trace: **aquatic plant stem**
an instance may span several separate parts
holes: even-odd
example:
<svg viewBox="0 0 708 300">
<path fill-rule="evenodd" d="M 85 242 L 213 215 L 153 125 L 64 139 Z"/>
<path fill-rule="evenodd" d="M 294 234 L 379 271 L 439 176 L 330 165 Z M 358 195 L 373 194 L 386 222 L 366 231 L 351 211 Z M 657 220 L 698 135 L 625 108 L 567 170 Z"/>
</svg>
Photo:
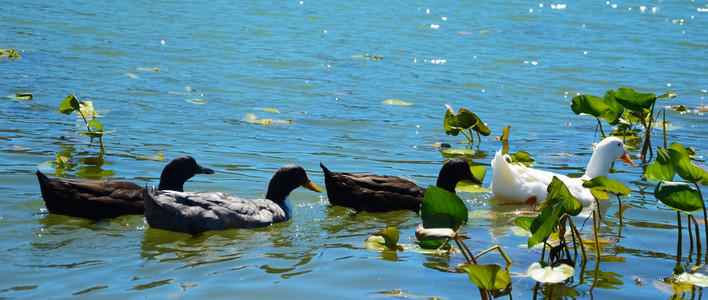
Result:
<svg viewBox="0 0 708 300">
<path fill-rule="evenodd" d="M 693 235 L 691 229 L 691 216 L 690 214 L 686 214 L 687 216 L 687 229 L 689 236 L 689 254 L 688 258 L 690 263 L 691 261 L 691 257 L 693 252 L 694 244 L 693 239 Z"/>
<path fill-rule="evenodd" d="M 598 124 L 601 134 L 603 138 L 603 140 L 606 136 L 603 130 L 602 123 L 600 120 L 600 118 L 597 118 Z"/>
<path fill-rule="evenodd" d="M 593 210 L 593 225 L 595 244 L 595 250 L 596 258 L 599 262 L 600 256 L 600 248 L 598 234 L 598 225 L 596 221 L 597 210 Z"/>
<path fill-rule="evenodd" d="M 680 212 L 677 211 L 678 232 L 677 254 L 676 256 L 677 260 L 677 264 L 681 263 L 682 243 L 682 227 L 681 223 Z"/>
<path fill-rule="evenodd" d="M 585 250 L 585 248 L 578 230 L 574 223 L 573 223 L 572 219 L 568 218 L 568 221 L 571 226 L 572 232 L 577 236 L 578 242 L 580 246 L 581 250 L 582 258 L 583 261 L 587 261 L 587 254 Z"/>
<path fill-rule="evenodd" d="M 464 134 L 469 141 L 471 146 L 472 144 L 473 146 L 474 141 L 472 137 L 466 133 L 465 134 L 464 130 L 461 130 L 459 131 Z M 470 133 L 471 135 L 471 131 L 470 129 Z"/>
<path fill-rule="evenodd" d="M 706 209 L 705 201 L 701 201 L 703 208 L 704 222 L 704 226 L 706 237 L 706 244 L 708 248 L 708 213 Z M 702 193 L 699 186 L 697 182 L 693 182 L 695 186 L 698 191 L 700 200 L 701 199 L 703 199 Z M 707 262 L 708 260 L 708 250 L 706 254 L 707 255 L 706 260 Z"/>
<path fill-rule="evenodd" d="M 474 257 L 475 259 L 480 257 L 484 254 L 493 250 L 497 249 L 507 263 L 507 269 L 512 263 L 512 261 L 510 259 L 499 245 L 496 245 L 492 247 L 483 251 Z"/>
<path fill-rule="evenodd" d="M 620 220 L 620 231 L 623 224 L 623 213 L 622 204 L 620 196 L 616 194 L 616 195 L 618 199 L 619 216 Z"/>
<path fill-rule="evenodd" d="M 689 215 L 690 219 L 693 221 L 694 227 L 696 233 L 697 255 L 697 264 L 700 264 L 701 260 L 702 251 L 702 247 L 701 243 L 699 226 L 698 225 L 697 221 L 693 215 Z"/>
</svg>

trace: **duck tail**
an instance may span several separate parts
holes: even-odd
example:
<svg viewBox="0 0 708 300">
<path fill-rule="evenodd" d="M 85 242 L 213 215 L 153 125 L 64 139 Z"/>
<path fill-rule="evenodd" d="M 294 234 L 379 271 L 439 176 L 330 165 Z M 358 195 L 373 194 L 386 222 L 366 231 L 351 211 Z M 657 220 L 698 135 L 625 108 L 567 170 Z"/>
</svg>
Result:
<svg viewBox="0 0 708 300">
<path fill-rule="evenodd" d="M 320 166 L 323 170 L 325 177 L 331 177 L 331 171 L 324 166 L 322 162 L 320 162 Z"/>
<path fill-rule="evenodd" d="M 502 154 L 502 150 L 501 149 L 495 153 L 495 156 L 491 162 L 491 164 L 493 171 L 493 182 L 489 188 L 493 190 L 493 184 L 495 182 L 513 182 L 514 180 L 512 175 L 507 161 L 506 160 L 505 155 Z"/>
</svg>

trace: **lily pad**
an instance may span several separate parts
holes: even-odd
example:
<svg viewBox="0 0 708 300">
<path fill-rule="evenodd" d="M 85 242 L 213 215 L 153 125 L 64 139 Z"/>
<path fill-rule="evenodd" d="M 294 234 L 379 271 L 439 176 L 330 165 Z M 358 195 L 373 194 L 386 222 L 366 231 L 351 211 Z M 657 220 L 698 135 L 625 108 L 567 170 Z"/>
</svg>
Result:
<svg viewBox="0 0 708 300">
<path fill-rule="evenodd" d="M 615 99 L 622 105 L 626 108 L 633 111 L 641 111 L 644 109 L 649 109 L 655 101 L 657 97 L 653 94 L 649 93 L 646 94 L 637 92 L 629 88 L 621 88 L 617 90 L 615 95 Z"/>
<path fill-rule="evenodd" d="M 280 111 L 276 110 L 277 109 L 267 108 L 255 108 L 255 109 L 273 113 L 280 113 Z"/>
<path fill-rule="evenodd" d="M 583 187 L 589 188 L 592 190 L 597 190 L 609 192 L 622 196 L 627 196 L 631 193 L 631 189 L 625 185 L 620 182 L 616 180 L 611 179 L 605 176 L 600 176 L 592 179 L 583 183 Z"/>
<path fill-rule="evenodd" d="M 539 282 L 546 283 L 558 283 L 563 281 L 573 276 L 574 274 L 574 268 L 566 264 L 560 264 L 554 267 L 547 264 L 546 262 L 540 261 L 532 264 L 527 270 L 527 275 Z"/>
<path fill-rule="evenodd" d="M 609 89 L 606 93 L 603 99 L 608 106 L 608 111 L 604 114 L 603 118 L 611 125 L 616 125 L 620 122 L 620 118 L 624 112 L 624 108 L 615 98 L 615 91 Z"/>
<path fill-rule="evenodd" d="M 190 103 L 195 104 L 202 105 L 207 103 L 207 101 L 202 99 L 196 98 L 193 98 L 189 99 L 185 99 L 185 101 Z"/>
<path fill-rule="evenodd" d="M 574 113 L 578 115 L 583 114 L 587 114 L 599 119 L 601 117 L 611 108 L 603 101 L 603 99 L 595 96 L 583 94 L 572 98 L 571 103 L 571 108 Z"/>
<path fill-rule="evenodd" d="M 407 102 L 399 100 L 391 99 L 387 99 L 382 101 L 383 104 L 395 105 L 408 106 L 412 105 L 412 103 Z"/>
<path fill-rule="evenodd" d="M 459 268 L 467 272 L 472 283 L 486 290 L 501 290 L 511 284 L 511 279 L 508 273 L 502 269 L 499 265 L 494 264 L 488 265 L 482 265 L 473 264 L 462 266 Z"/>
<path fill-rule="evenodd" d="M 675 173 L 674 165 L 671 157 L 670 150 L 661 147 L 657 147 L 657 157 L 655 161 L 649 165 L 648 165 L 644 175 L 648 180 L 655 181 L 671 181 L 674 179 Z"/>
<path fill-rule="evenodd" d="M 656 187 L 654 193 L 655 197 L 662 203 L 672 209 L 690 214 L 696 212 L 701 211 L 703 207 L 702 201 L 699 191 L 694 188 L 689 184 L 684 182 L 680 182 L 660 181 Z"/>
<path fill-rule="evenodd" d="M 439 187 L 432 185 L 427 188 L 426 193 L 422 201 L 420 213 L 424 228 L 449 228 L 455 230 L 468 221 L 468 210 L 464 203 L 457 195 Z"/>
</svg>

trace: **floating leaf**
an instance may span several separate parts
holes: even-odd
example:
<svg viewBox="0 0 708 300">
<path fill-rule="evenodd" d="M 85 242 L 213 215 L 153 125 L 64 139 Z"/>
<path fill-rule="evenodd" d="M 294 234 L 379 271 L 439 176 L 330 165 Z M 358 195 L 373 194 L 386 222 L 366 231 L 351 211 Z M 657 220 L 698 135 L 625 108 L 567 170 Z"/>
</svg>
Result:
<svg viewBox="0 0 708 300">
<path fill-rule="evenodd" d="M 391 249 L 396 249 L 399 238 L 399 232 L 397 228 L 393 227 L 387 227 L 387 229 L 385 229 L 379 232 L 373 234 L 376 236 L 380 236 L 383 237 L 385 242 L 384 245 L 385 246 Z"/>
<path fill-rule="evenodd" d="M 456 148 L 452 149 L 445 149 L 441 151 L 443 155 L 443 157 L 454 157 L 467 156 L 471 156 L 475 154 L 476 152 L 475 150 L 463 148 Z"/>
<path fill-rule="evenodd" d="M 459 268 L 467 272 L 472 283 L 486 290 L 498 290 L 503 289 L 511 283 L 511 279 L 508 273 L 502 269 L 499 265 L 494 264 L 488 265 L 471 264 L 462 266 Z"/>
<path fill-rule="evenodd" d="M 693 213 L 702 210 L 703 206 L 700 192 L 687 183 L 683 182 L 660 181 L 656 187 L 654 193 L 655 197 L 662 203 L 672 209 L 686 213 Z"/>
<path fill-rule="evenodd" d="M 653 94 L 650 93 L 646 94 L 637 92 L 629 88 L 621 88 L 617 90 L 615 95 L 615 99 L 626 108 L 633 111 L 643 111 L 643 109 L 649 109 L 655 101 L 657 97 Z"/>
<path fill-rule="evenodd" d="M 269 108 L 256 108 L 254 109 L 261 110 L 272 113 L 279 113 L 281 112 L 275 109 Z"/>
<path fill-rule="evenodd" d="M 691 284 L 700 287 L 704 288 L 708 287 L 708 276 L 698 273 L 693 273 L 683 272 L 679 274 L 674 274 L 674 279 L 678 282 Z"/>
<path fill-rule="evenodd" d="M 608 111 L 610 107 L 604 102 L 602 98 L 590 95 L 580 95 L 575 97 L 571 101 L 571 108 L 573 112 L 577 115 L 583 114 L 587 114 L 592 116 L 596 118 L 600 118 Z"/>
<path fill-rule="evenodd" d="M 382 101 L 383 104 L 395 105 L 408 106 L 412 105 L 411 103 L 399 100 L 391 99 L 387 99 Z"/>
<path fill-rule="evenodd" d="M 553 267 L 542 261 L 533 263 L 527 270 L 527 275 L 539 282 L 546 283 L 558 283 L 563 281 L 573 276 L 574 274 L 574 268 L 566 264 L 560 264 L 554 267 Z"/>
<path fill-rule="evenodd" d="M 508 141 L 508 139 L 510 128 L 510 124 L 503 129 L 503 133 L 501 137 L 499 137 L 499 140 L 504 141 Z"/>
<path fill-rule="evenodd" d="M 131 73 L 125 73 L 127 74 L 123 74 L 133 79 L 137 79 L 140 78 L 136 75 Z"/>
<path fill-rule="evenodd" d="M 31 93 L 16 93 L 16 94 L 8 96 L 8 98 L 10 98 L 20 100 L 32 100 L 33 98 L 33 94 Z"/>
<path fill-rule="evenodd" d="M 194 98 L 190 99 L 186 99 L 184 100 L 190 103 L 195 104 L 202 105 L 207 103 L 207 101 L 202 99 L 197 98 Z"/>
</svg>

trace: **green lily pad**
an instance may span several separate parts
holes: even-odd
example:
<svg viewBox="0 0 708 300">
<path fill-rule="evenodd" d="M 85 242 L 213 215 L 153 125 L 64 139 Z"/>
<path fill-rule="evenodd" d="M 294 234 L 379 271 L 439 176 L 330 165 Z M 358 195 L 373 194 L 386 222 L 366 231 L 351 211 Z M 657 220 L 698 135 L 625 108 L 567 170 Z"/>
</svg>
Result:
<svg viewBox="0 0 708 300">
<path fill-rule="evenodd" d="M 467 272 L 472 283 L 486 290 L 501 290 L 511 284 L 511 279 L 508 273 L 502 269 L 499 265 L 494 264 L 488 265 L 482 265 L 473 264 L 462 266 L 459 268 Z"/>
<path fill-rule="evenodd" d="M 422 201 L 420 213 L 424 228 L 449 228 L 455 230 L 468 221 L 468 210 L 464 203 L 457 195 L 439 187 L 432 185 L 427 188 L 426 193 Z"/>
<path fill-rule="evenodd" d="M 675 171 L 681 178 L 687 181 L 698 183 L 704 185 L 708 185 L 708 172 L 691 163 L 688 150 L 684 146 L 679 143 L 672 143 L 669 150 Z"/>
<path fill-rule="evenodd" d="M 649 165 L 648 165 L 644 175 L 648 180 L 655 181 L 672 181 L 675 175 L 674 164 L 671 157 L 670 150 L 661 147 L 657 147 L 657 157 L 655 161 Z"/>
<path fill-rule="evenodd" d="M 617 90 L 615 95 L 615 99 L 622 105 L 626 108 L 633 111 L 641 111 L 644 109 L 649 109 L 655 101 L 657 97 L 653 94 L 649 93 L 646 94 L 637 92 L 629 88 L 621 88 Z"/>
<path fill-rule="evenodd" d="M 64 114 L 70 114 L 74 111 L 76 111 L 80 109 L 80 105 L 79 100 L 75 97 L 76 96 L 72 94 L 63 100 L 61 104 L 59 109 L 59 113 Z"/>
<path fill-rule="evenodd" d="M 583 114 L 587 114 L 599 119 L 601 117 L 611 108 L 603 100 L 603 99 L 595 96 L 583 94 L 572 98 L 571 103 L 571 108 L 573 112 L 577 115 Z"/>
<path fill-rule="evenodd" d="M 660 181 L 656 187 L 654 193 L 655 197 L 662 203 L 672 209 L 683 212 L 688 214 L 701 211 L 703 207 L 702 201 L 699 191 L 694 188 L 688 183 L 682 182 Z"/>
<path fill-rule="evenodd" d="M 631 189 L 625 185 L 620 182 L 616 180 L 611 179 L 605 176 L 600 176 L 592 179 L 583 183 L 583 187 L 590 188 L 591 190 L 595 190 L 611 192 L 618 195 L 623 196 L 627 196 L 631 193 Z"/>
<path fill-rule="evenodd" d="M 608 111 L 604 114 L 603 118 L 611 125 L 616 125 L 620 122 L 620 118 L 624 112 L 624 108 L 615 98 L 615 91 L 609 89 L 606 93 L 603 99 L 608 106 L 609 107 Z"/>
</svg>

